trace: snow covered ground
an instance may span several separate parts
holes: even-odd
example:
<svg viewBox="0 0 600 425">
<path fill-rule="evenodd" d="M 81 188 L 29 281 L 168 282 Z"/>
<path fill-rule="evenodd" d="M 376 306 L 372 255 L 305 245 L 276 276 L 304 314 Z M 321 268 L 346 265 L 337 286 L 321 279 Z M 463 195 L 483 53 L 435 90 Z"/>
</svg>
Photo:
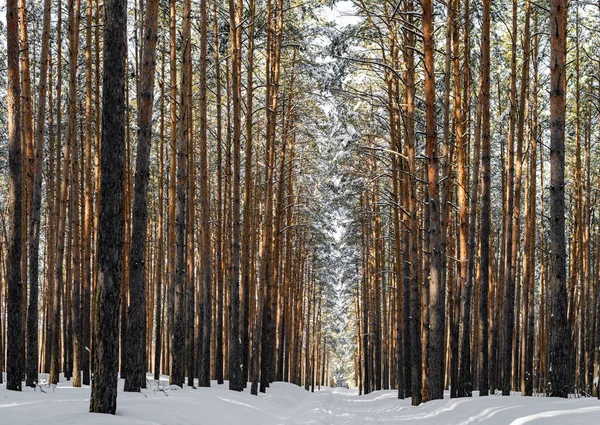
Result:
<svg viewBox="0 0 600 425">
<path fill-rule="evenodd" d="M 25 424 L 63 425 L 70 424 L 90 425 L 95 424 L 161 424 L 165 425 L 194 424 L 234 424 L 238 425 L 313 424 L 353 425 L 364 424 L 435 424 L 454 425 L 483 424 L 506 425 L 541 424 L 547 425 L 564 424 L 571 425 L 597 423 L 600 412 L 600 400 L 589 398 L 561 400 L 540 397 L 498 396 L 437 400 L 413 408 L 408 400 L 397 400 L 395 391 L 379 391 L 363 397 L 357 396 L 355 390 L 328 388 L 312 393 L 290 384 L 274 383 L 265 395 L 251 396 L 248 390 L 242 393 L 229 392 L 226 385 L 216 385 L 215 381 L 212 388 L 191 389 L 170 389 L 165 381 L 160 385 L 165 391 L 157 390 L 156 382 L 152 381 L 152 387 L 139 394 L 119 392 L 117 416 L 88 414 L 90 387 L 72 388 L 71 382 L 62 382 L 55 388 L 44 388 L 45 393 L 28 388 L 21 393 L 7 391 L 4 385 L 0 385 L 0 425 Z"/>
</svg>

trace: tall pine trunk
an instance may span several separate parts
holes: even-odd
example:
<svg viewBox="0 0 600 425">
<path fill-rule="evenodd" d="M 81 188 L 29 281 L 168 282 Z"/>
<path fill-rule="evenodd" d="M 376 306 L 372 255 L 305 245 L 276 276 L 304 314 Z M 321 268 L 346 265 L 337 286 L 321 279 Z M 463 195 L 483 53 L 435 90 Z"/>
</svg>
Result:
<svg viewBox="0 0 600 425">
<path fill-rule="evenodd" d="M 27 385 L 34 387 L 38 379 L 38 298 L 40 222 L 42 191 L 44 132 L 46 119 L 46 100 L 49 53 L 49 42 L 51 10 L 51 0 L 44 0 L 44 11 L 40 60 L 40 70 L 35 139 L 34 185 L 32 189 L 32 202 L 29 221 L 29 272 L 30 294 L 27 329 L 28 333 L 27 348 Z"/>
<path fill-rule="evenodd" d="M 122 281 L 123 201 L 125 106 L 125 64 L 127 52 L 126 36 L 127 32 L 126 0 L 108 0 L 105 4 L 106 14 L 104 44 L 102 112 L 100 207 L 98 235 L 98 265 L 99 271 L 94 300 L 94 311 L 93 378 L 90 402 L 90 412 L 115 414 L 116 408 L 118 369 L 118 337 L 120 288 Z"/>
<path fill-rule="evenodd" d="M 242 354 L 242 350 L 239 330 L 240 326 L 240 240 L 240 175 L 241 133 L 241 56 L 242 28 L 241 24 L 243 8 L 243 2 L 239 0 L 229 0 L 229 9 L 231 34 L 232 68 L 233 131 L 233 198 L 232 202 L 233 212 L 233 233 L 231 267 L 230 323 L 229 372 L 230 390 L 242 391 L 245 386 L 245 378 L 241 380 Z"/>
<path fill-rule="evenodd" d="M 138 134 L 132 230 L 134 236 L 131 245 L 129 272 L 130 300 L 128 319 L 127 365 L 129 369 L 126 374 L 125 391 L 138 391 L 146 386 L 146 358 L 147 354 L 145 349 L 146 333 L 146 304 L 145 257 L 147 233 L 148 211 L 148 188 L 151 144 L 152 138 L 152 117 L 154 97 L 154 80 L 156 65 L 156 49 L 158 18 L 158 0 L 147 0 L 144 24 L 142 67 L 139 96 L 141 101 L 138 108 Z"/>
<path fill-rule="evenodd" d="M 479 315 L 478 343 L 480 352 L 477 366 L 479 379 L 478 388 L 481 396 L 489 395 L 488 348 L 488 293 L 490 285 L 490 272 L 491 200 L 490 178 L 491 174 L 490 147 L 490 0 L 482 0 L 483 6 L 483 16 L 481 46 L 481 90 L 480 94 L 481 112 L 482 199 L 481 212 L 480 248 L 481 254 L 480 262 L 479 299 L 478 311 Z"/>
<path fill-rule="evenodd" d="M 172 356 L 171 384 L 183 387 L 185 380 L 185 343 L 186 339 L 185 326 L 185 303 L 186 279 L 187 270 L 185 258 L 186 246 L 185 240 L 186 222 L 186 187 L 188 167 L 187 151 L 189 144 L 189 115 L 191 110 L 189 94 L 187 89 L 189 76 L 187 72 L 188 64 L 191 60 L 191 43 L 190 0 L 185 0 L 183 4 L 182 39 L 182 62 L 180 102 L 179 107 L 179 125 L 177 137 L 177 163 L 175 217 L 175 267 L 173 279 L 174 293 L 173 304 L 173 332 L 171 352 Z"/>
<path fill-rule="evenodd" d="M 429 303 L 428 307 L 430 335 L 427 354 L 428 358 L 428 400 L 443 399 L 444 370 L 445 296 L 445 290 L 442 278 L 443 250 L 440 217 L 440 201 L 438 183 L 438 157 L 436 124 L 434 50 L 433 2 L 429 0 L 423 0 L 423 39 L 425 59 L 425 78 L 426 132 L 427 181 L 429 220 L 430 265 L 429 270 Z"/>
<path fill-rule="evenodd" d="M 549 375 L 550 386 L 548 390 L 551 396 L 567 398 L 572 388 L 572 380 L 569 371 L 570 351 L 569 342 L 565 342 L 565 336 L 570 334 L 567 318 L 566 263 L 565 220 L 565 125 L 566 103 L 566 50 L 567 0 L 550 0 L 550 64 L 551 76 L 550 85 L 550 193 L 549 197 L 550 209 L 550 282 L 550 307 Z"/>
<path fill-rule="evenodd" d="M 22 384 L 21 379 L 24 371 L 23 362 L 25 357 L 24 346 L 20 341 L 24 338 L 22 326 L 22 305 L 23 283 L 21 277 L 22 237 L 22 187 L 21 112 L 21 93 L 19 69 L 19 47 L 18 6 L 16 0 L 7 0 L 6 5 L 8 85 L 7 93 L 9 162 L 9 196 L 8 200 L 9 212 L 8 261 L 7 335 L 9 343 L 7 345 L 7 389 L 21 391 Z"/>
<path fill-rule="evenodd" d="M 208 41 L 207 26 L 207 0 L 201 0 L 200 5 L 200 51 L 200 79 L 199 86 L 200 108 L 199 120 L 200 146 L 200 188 L 199 192 L 201 237 L 200 246 L 200 260 L 201 266 L 200 279 L 202 298 L 202 319 L 201 346 L 199 376 L 199 386 L 210 387 L 210 367 L 212 319 L 212 307 L 211 284 L 212 279 L 211 260 L 211 249 L 210 245 L 211 237 L 209 222 L 210 216 L 210 192 L 208 170 L 207 112 L 207 45 Z"/>
</svg>

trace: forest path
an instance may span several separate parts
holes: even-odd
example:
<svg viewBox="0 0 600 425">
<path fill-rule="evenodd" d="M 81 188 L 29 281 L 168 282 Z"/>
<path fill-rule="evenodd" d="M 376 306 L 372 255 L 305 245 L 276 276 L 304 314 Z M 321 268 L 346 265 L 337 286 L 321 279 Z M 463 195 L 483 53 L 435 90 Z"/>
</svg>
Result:
<svg viewBox="0 0 600 425">
<path fill-rule="evenodd" d="M 600 408 L 598 400 L 590 398 L 560 400 L 541 397 L 497 396 L 438 400 L 416 407 L 410 406 L 410 400 L 398 400 L 396 390 L 376 391 L 366 396 L 358 396 L 355 390 L 336 388 L 323 388 L 312 393 L 294 385 L 278 382 L 271 385 L 266 394 L 251 396 L 248 389 L 241 393 L 229 391 L 227 385 L 212 384 L 212 388 L 169 388 L 164 379 L 159 390 L 153 380 L 152 386 L 141 393 L 119 393 L 117 415 L 88 414 L 90 387 L 73 388 L 70 382 L 62 381 L 57 388 L 44 388 L 45 393 L 27 388 L 21 393 L 6 391 L 5 386 L 0 384 L 0 425 L 17 424 L 41 424 L 47 425 L 144 424 L 179 425 L 205 424 L 216 425 L 230 424 L 241 425 L 314 425 L 405 424 L 450 425 L 470 425 L 477 424 L 510 425 L 538 424 L 548 425 L 569 423 L 570 425 L 596 423 Z M 120 390 L 124 383 L 120 379 Z"/>
</svg>

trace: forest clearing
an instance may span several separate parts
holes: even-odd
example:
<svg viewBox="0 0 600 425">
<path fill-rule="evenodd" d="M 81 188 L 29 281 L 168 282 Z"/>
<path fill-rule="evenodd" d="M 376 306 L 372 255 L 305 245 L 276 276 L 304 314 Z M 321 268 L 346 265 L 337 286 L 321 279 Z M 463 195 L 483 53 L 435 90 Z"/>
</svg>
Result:
<svg viewBox="0 0 600 425">
<path fill-rule="evenodd" d="M 600 1 L 563 0 L 0 0 L 0 363 L 0 424 L 34 419 L 32 411 L 55 422 L 198 423 L 198 413 L 207 423 L 480 423 L 505 424 L 589 422 L 600 413 L 600 172 Z M 116 415 L 101 419 L 85 412 Z"/>
</svg>

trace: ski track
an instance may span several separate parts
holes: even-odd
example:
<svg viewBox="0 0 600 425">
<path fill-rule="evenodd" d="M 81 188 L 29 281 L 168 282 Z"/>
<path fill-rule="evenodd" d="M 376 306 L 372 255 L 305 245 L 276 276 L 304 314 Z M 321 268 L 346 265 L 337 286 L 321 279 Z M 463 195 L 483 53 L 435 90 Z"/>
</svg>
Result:
<svg viewBox="0 0 600 425">
<path fill-rule="evenodd" d="M 71 382 L 62 381 L 55 389 L 44 387 L 45 393 L 27 387 L 22 393 L 7 391 L 4 384 L 0 386 L 0 425 L 27 424 L 61 425 L 68 424 L 88 425 L 105 424 L 158 425 L 226 424 L 247 425 L 341 425 L 380 424 L 469 425 L 481 424 L 502 425 L 554 425 L 567 423 L 571 425 L 595 423 L 600 412 L 600 401 L 594 398 L 554 399 L 539 397 L 522 397 L 515 394 L 509 397 L 495 396 L 452 399 L 437 400 L 415 407 L 410 405 L 410 400 L 398 400 L 396 390 L 377 391 L 368 395 L 358 397 L 356 389 L 326 388 L 312 393 L 291 384 L 275 383 L 258 397 L 250 395 L 249 388 L 240 393 L 229 391 L 227 384 L 218 385 L 213 380 L 211 388 L 180 388 L 167 386 L 167 378 L 163 377 L 159 391 L 156 381 L 149 380 L 152 386 L 141 393 L 122 393 L 123 380 L 119 381 L 118 407 L 116 416 L 88 414 L 90 387 L 72 388 Z"/>
</svg>

